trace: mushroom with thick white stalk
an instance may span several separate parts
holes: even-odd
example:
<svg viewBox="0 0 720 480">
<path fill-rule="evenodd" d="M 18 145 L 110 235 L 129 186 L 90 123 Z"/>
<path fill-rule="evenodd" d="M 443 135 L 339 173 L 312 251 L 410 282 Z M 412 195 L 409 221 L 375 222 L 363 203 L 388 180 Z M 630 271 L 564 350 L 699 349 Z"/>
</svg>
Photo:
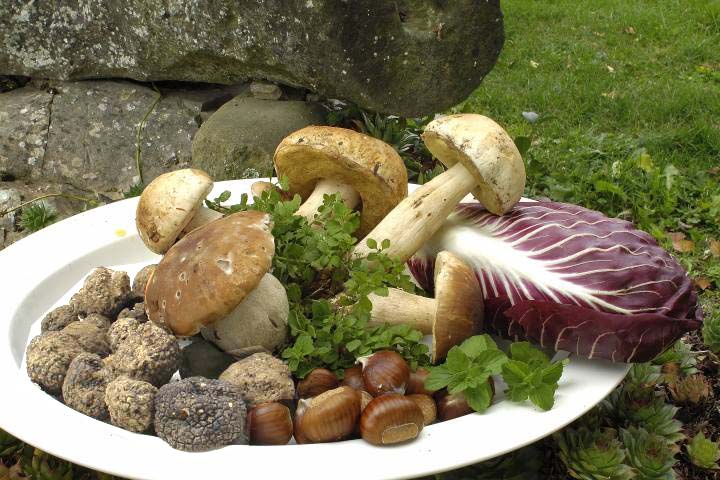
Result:
<svg viewBox="0 0 720 480">
<path fill-rule="evenodd" d="M 337 193 L 349 208 L 361 207 L 360 225 L 357 232 L 361 235 L 366 234 L 393 208 L 407 195 L 407 171 L 401 158 L 391 146 L 375 138 L 344 128 L 318 126 L 309 126 L 290 134 L 278 146 L 274 155 L 274 163 L 278 176 L 287 178 L 289 185 L 289 196 L 299 194 L 304 201 L 297 213 L 312 221 L 323 201 L 324 195 Z"/>
<path fill-rule="evenodd" d="M 182 169 L 163 174 L 154 179 L 142 192 L 136 211 L 136 224 L 139 235 L 147 247 L 155 253 L 163 254 L 183 235 L 211 221 L 221 217 L 220 213 L 203 206 L 203 202 L 212 189 L 214 181 L 204 172 L 197 169 Z"/>
<path fill-rule="evenodd" d="M 388 255 L 403 261 L 411 257 L 432 235 L 443 223 L 456 206 L 467 194 L 472 193 L 492 214 L 501 215 L 508 211 L 520 200 L 525 184 L 525 168 L 520 154 L 507 132 L 491 119 L 478 114 L 461 114 L 442 117 L 428 124 L 422 137 L 431 153 L 450 169 L 417 189 L 393 209 L 354 249 L 355 258 L 364 258 L 372 251 L 367 245 L 367 239 L 375 239 L 379 245 L 382 240 L 390 239 L 392 245 L 385 251 Z"/>
<path fill-rule="evenodd" d="M 205 225 L 192 231 L 170 248 L 158 265 L 146 288 L 145 295 L 146 312 L 150 320 L 167 326 L 178 336 L 192 336 L 204 329 L 203 335 L 226 351 L 237 353 L 262 349 L 271 351 L 286 341 L 288 332 L 287 321 L 289 307 L 285 289 L 279 281 L 268 273 L 274 253 L 274 240 L 271 234 L 272 224 L 269 214 L 255 211 L 247 211 L 233 214 Z"/>
<path fill-rule="evenodd" d="M 445 358 L 449 349 L 466 339 L 481 332 L 483 323 L 484 309 L 482 290 L 473 270 L 458 257 L 450 252 L 442 251 L 437 256 L 435 266 L 435 298 L 428 298 L 408 293 L 398 289 L 388 289 L 388 296 L 369 295 L 372 305 L 370 325 L 397 324 L 407 325 L 424 333 L 432 335 L 431 357 L 434 364 Z"/>
</svg>

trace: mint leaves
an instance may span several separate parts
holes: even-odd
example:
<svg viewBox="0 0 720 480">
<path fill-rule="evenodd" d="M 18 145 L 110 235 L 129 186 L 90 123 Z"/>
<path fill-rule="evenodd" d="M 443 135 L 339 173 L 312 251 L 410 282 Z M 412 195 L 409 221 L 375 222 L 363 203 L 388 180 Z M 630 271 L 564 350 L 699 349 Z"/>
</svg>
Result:
<svg viewBox="0 0 720 480">
<path fill-rule="evenodd" d="M 426 388 L 430 390 L 439 390 L 447 387 L 449 394 L 463 393 L 469 406 L 478 412 L 484 411 L 490 406 L 493 395 L 493 391 L 488 379 L 493 375 L 499 374 L 504 363 L 508 360 L 506 356 L 488 335 L 470 337 L 460 345 L 450 349 L 444 364 L 430 368 L 431 372 L 426 381 Z"/>
<path fill-rule="evenodd" d="M 510 353 L 511 359 L 502 366 L 502 376 L 508 386 L 507 395 L 512 401 L 519 402 L 529 399 L 533 403 L 543 410 L 550 410 L 554 404 L 554 394 L 558 387 L 558 382 L 562 374 L 564 365 L 568 363 L 568 359 L 551 363 L 547 356 L 541 351 L 534 348 L 527 342 L 519 342 L 510 345 Z"/>
<path fill-rule="evenodd" d="M 431 372 L 426 381 L 426 388 L 433 390 L 446 388 L 450 394 L 463 393 L 470 407 L 479 412 L 485 411 L 492 402 L 493 391 L 489 380 L 491 376 L 501 374 L 508 387 L 506 394 L 512 401 L 521 402 L 528 399 L 543 410 L 550 410 L 554 403 L 554 395 L 564 367 L 569 361 L 551 362 L 543 352 L 534 348 L 527 342 L 514 343 L 510 347 L 510 358 L 502 351 L 488 335 L 478 335 L 465 340 L 461 345 L 453 347 L 448 353 L 445 363 L 431 368 Z"/>
</svg>

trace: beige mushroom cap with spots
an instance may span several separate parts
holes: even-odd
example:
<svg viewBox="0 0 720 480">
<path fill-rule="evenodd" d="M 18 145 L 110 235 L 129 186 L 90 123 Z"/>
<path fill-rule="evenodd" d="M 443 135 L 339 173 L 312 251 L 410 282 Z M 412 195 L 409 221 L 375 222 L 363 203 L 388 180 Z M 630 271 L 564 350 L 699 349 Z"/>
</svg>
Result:
<svg viewBox="0 0 720 480">
<path fill-rule="evenodd" d="M 272 224 L 270 216 L 262 212 L 248 211 L 234 214 L 207 224 L 193 231 L 170 248 L 158 265 L 146 288 L 145 306 L 148 317 L 155 323 L 166 325 L 178 336 L 190 336 L 195 334 L 204 326 L 224 318 L 254 290 L 270 267 L 274 252 L 274 239 L 271 234 Z"/>
</svg>

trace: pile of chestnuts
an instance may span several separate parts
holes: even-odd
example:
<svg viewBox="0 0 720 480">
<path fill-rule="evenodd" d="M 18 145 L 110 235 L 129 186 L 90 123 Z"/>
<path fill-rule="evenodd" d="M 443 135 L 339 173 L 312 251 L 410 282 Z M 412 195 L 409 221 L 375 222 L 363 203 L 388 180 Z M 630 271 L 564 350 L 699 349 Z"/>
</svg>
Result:
<svg viewBox="0 0 720 480">
<path fill-rule="evenodd" d="M 344 377 L 341 381 L 332 371 L 322 368 L 316 368 L 297 384 L 297 395 L 299 399 L 293 416 L 289 407 L 281 403 L 266 403 L 255 406 L 248 412 L 248 428 L 251 444 L 262 445 L 285 445 L 294 437 L 297 444 L 332 442 L 360 437 L 373 445 L 386 445 L 409 441 L 417 437 L 423 428 L 437 420 L 444 421 L 471 413 L 471 409 L 461 395 L 452 395 L 444 391 L 432 392 L 425 389 L 425 381 L 430 372 L 422 367 L 413 373 L 401 355 L 391 351 L 379 351 L 368 357 L 361 359 L 359 364 L 345 370 Z"/>
</svg>

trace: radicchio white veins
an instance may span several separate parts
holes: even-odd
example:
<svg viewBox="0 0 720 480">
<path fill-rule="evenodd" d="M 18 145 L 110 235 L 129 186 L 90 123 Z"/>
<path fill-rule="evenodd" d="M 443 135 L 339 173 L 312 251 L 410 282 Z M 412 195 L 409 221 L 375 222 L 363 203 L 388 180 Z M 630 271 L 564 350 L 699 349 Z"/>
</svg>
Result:
<svg viewBox="0 0 720 480">
<path fill-rule="evenodd" d="M 620 362 L 646 362 L 657 356 L 686 332 L 701 327 L 702 314 L 691 280 L 682 267 L 647 233 L 636 229 L 631 222 L 607 218 L 603 214 L 574 205 L 552 202 L 521 202 L 510 212 L 500 217 L 487 212 L 480 204 L 460 204 L 444 225 L 408 263 L 415 278 L 423 288 L 432 291 L 434 257 L 439 251 L 447 250 L 459 256 L 474 268 L 485 298 L 485 330 L 510 338 L 525 338 L 546 347 L 569 351 L 588 358 L 603 358 Z"/>
</svg>

